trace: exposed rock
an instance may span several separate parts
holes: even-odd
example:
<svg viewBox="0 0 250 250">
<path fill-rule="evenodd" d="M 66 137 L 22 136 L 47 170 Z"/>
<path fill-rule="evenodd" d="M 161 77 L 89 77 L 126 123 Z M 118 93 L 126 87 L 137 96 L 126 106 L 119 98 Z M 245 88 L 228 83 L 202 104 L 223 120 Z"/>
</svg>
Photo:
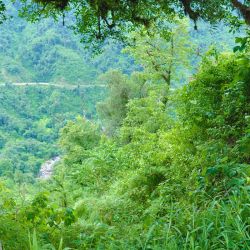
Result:
<svg viewBox="0 0 250 250">
<path fill-rule="evenodd" d="M 55 157 L 47 161 L 43 164 L 42 163 L 41 168 L 39 172 L 39 178 L 41 179 L 45 179 L 43 180 L 49 179 L 52 175 L 54 166 L 62 159 L 58 156 L 56 157 Z"/>
</svg>

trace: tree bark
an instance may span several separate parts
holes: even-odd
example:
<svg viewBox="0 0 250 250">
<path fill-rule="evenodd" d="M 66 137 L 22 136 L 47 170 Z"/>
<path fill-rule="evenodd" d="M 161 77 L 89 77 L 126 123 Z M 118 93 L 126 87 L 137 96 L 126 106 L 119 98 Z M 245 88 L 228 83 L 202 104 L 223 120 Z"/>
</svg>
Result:
<svg viewBox="0 0 250 250">
<path fill-rule="evenodd" d="M 249 6 L 243 4 L 237 0 L 231 0 L 232 5 L 237 9 L 239 10 L 245 20 L 248 25 L 250 25 L 250 7 L 247 7 Z"/>
</svg>

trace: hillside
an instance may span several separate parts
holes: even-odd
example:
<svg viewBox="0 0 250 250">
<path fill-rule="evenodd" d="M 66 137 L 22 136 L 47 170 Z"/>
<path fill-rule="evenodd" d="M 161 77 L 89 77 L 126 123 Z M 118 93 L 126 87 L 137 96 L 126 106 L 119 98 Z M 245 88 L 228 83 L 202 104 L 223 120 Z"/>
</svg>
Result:
<svg viewBox="0 0 250 250">
<path fill-rule="evenodd" d="M 36 177 L 42 163 L 59 154 L 60 150 L 57 145 L 57 140 L 59 136 L 59 131 L 66 123 L 69 120 L 75 119 L 75 117 L 84 115 L 88 118 L 93 120 L 96 115 L 95 106 L 96 102 L 102 100 L 105 92 L 104 87 L 80 88 L 76 87 L 71 89 L 45 86 L 19 86 L 7 85 L 5 86 L 0 86 L 0 159 L 0 175 L 12 178 L 18 178 L 14 176 L 19 176 L 19 181 L 33 181 L 33 178 Z"/>
<path fill-rule="evenodd" d="M 30 0 L 10 1 L 0 0 L 0 122 L 0 250 L 199 250 L 250 250 L 250 236 L 250 11 L 248 1 L 198 0 L 139 1 L 123 0 Z M 5 15 L 10 18 L 1 23 Z M 21 11 L 21 16 L 17 17 L 17 10 Z"/>
<path fill-rule="evenodd" d="M 80 42 L 79 36 L 75 35 L 67 26 L 63 26 L 63 22 L 57 23 L 51 19 L 46 19 L 34 24 L 29 23 L 17 16 L 17 8 L 18 4 L 14 5 L 8 4 L 8 11 L 13 17 L 2 24 L 0 31 L 0 82 L 62 82 L 70 84 L 90 84 L 94 82 L 99 74 L 104 72 L 111 68 L 118 68 L 128 73 L 132 71 L 134 67 L 133 59 L 121 53 L 122 46 L 112 41 L 108 42 L 104 47 L 105 53 L 110 56 L 108 61 L 105 56 L 100 56 L 93 58 L 94 55 L 84 48 L 87 46 Z M 70 19 L 65 23 L 70 24 Z"/>
</svg>

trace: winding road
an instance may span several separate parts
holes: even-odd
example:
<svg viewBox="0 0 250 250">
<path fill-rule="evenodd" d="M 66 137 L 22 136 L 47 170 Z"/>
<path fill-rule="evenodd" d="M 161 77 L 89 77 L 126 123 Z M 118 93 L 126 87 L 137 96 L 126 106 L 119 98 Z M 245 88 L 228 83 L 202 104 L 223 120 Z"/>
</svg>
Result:
<svg viewBox="0 0 250 250">
<path fill-rule="evenodd" d="M 11 85 L 16 86 L 24 87 L 27 86 L 51 86 L 60 88 L 73 89 L 78 88 L 76 87 L 83 88 L 88 88 L 101 87 L 103 88 L 107 87 L 103 84 L 104 85 L 98 84 L 100 85 L 90 84 L 83 84 L 75 85 L 77 84 L 72 85 L 68 84 L 61 84 L 45 82 L 18 82 L 14 83 L 0 83 L 0 86 L 9 86 L 7 85 L 13 86 Z"/>
</svg>

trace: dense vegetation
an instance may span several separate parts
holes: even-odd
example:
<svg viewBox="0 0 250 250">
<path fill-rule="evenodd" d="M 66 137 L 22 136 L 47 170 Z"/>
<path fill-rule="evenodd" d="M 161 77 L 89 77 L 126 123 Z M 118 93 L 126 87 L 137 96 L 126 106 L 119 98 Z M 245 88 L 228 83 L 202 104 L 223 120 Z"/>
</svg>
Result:
<svg viewBox="0 0 250 250">
<path fill-rule="evenodd" d="M 46 160 L 60 154 L 60 149 L 58 149 L 57 142 L 59 130 L 65 125 L 67 120 L 73 119 L 79 115 L 84 115 L 89 118 L 95 116 L 95 103 L 101 100 L 104 93 L 104 89 L 100 87 L 86 88 L 82 88 L 76 87 L 72 89 L 41 86 L 14 86 L 10 84 L 6 86 L 0 86 L 0 175 L 14 179 L 18 182 L 33 182 L 39 171 L 41 164 Z"/>
<path fill-rule="evenodd" d="M 64 23 L 66 16 L 74 16 L 73 25 L 74 29 L 81 34 L 84 41 L 94 44 L 97 40 L 102 41 L 110 37 L 124 41 L 124 39 L 130 30 L 138 30 L 142 27 L 150 27 L 152 24 L 158 26 L 160 32 L 167 21 L 173 22 L 176 16 L 182 17 L 186 14 L 194 23 L 194 27 L 197 28 L 197 21 L 200 19 L 214 23 L 222 20 L 237 26 L 242 22 L 238 17 L 240 16 L 248 24 L 250 24 L 250 19 L 249 0 L 208 0 L 204 1 L 196 0 L 170 0 L 166 1 L 160 0 L 145 1 L 131 0 L 117 0 L 115 1 L 105 0 L 32 0 L 12 0 L 19 3 L 19 9 L 21 14 L 33 22 L 45 17 L 52 16 L 56 19 L 61 19 Z M 0 17 L 5 17 L 6 7 L 2 0 L 0 2 Z"/>
<path fill-rule="evenodd" d="M 107 125 L 107 129 L 116 130 L 116 136 L 108 137 L 102 133 L 95 124 L 82 118 L 67 124 L 62 131 L 60 143 L 65 152 L 64 160 L 56 169 L 54 177 L 47 183 L 40 183 L 40 191 L 31 199 L 31 192 L 26 191 L 26 195 L 18 198 L 5 181 L 1 182 L 2 213 L 0 226 L 2 239 L 7 249 L 28 249 L 28 240 L 27 231 L 35 229 L 39 236 L 39 243 L 50 249 L 45 243 L 51 243 L 56 247 L 63 238 L 63 245 L 75 249 L 249 249 L 249 176 L 249 96 L 250 65 L 248 54 L 218 54 L 211 50 L 204 58 L 199 71 L 188 85 L 175 91 L 161 91 L 167 85 L 158 86 L 157 81 L 151 84 L 142 92 L 135 79 L 131 79 L 118 72 L 112 72 L 110 85 L 116 94 L 110 95 L 111 100 L 99 105 L 99 110 L 108 110 L 115 115 L 108 117 L 118 126 Z M 37 244 L 34 232 L 32 244 Z M 119 102 L 114 107 L 112 101 Z M 17 235 L 17 241 L 11 240 Z M 122 121 L 117 123 L 118 116 Z"/>
<path fill-rule="evenodd" d="M 178 11 L 176 4 L 172 9 L 161 1 L 150 1 L 149 6 L 141 6 L 142 1 L 126 1 L 127 7 L 125 13 L 121 1 L 96 1 L 94 5 L 78 6 L 77 10 L 82 10 L 81 16 L 87 23 L 81 31 L 87 36 L 101 31 L 89 29 L 97 26 L 96 18 L 108 25 L 118 14 L 117 23 L 131 21 L 131 25 L 144 21 L 147 12 L 150 20 L 157 14 L 155 23 L 126 34 L 128 45 L 124 48 L 120 45 L 114 46 L 113 41 L 104 45 L 108 50 L 91 61 L 85 56 L 84 68 L 80 70 L 82 64 L 62 61 L 63 56 L 56 61 L 42 63 L 44 59 L 53 58 L 60 51 L 70 59 L 77 57 L 81 61 L 80 44 L 71 40 L 68 45 L 58 46 L 64 39 L 53 42 L 57 32 L 43 20 L 43 25 L 51 36 L 47 37 L 47 33 L 39 39 L 32 40 L 37 46 L 30 50 L 30 43 L 22 56 L 2 59 L 2 70 L 5 70 L 4 61 L 10 58 L 21 63 L 30 76 L 48 81 L 56 81 L 59 86 L 18 86 L 7 84 L 0 87 L 0 244 L 7 250 L 23 249 L 27 250 L 58 249 L 155 249 L 212 250 L 222 249 L 233 250 L 250 249 L 250 84 L 250 43 L 248 31 L 236 39 L 238 45 L 233 48 L 228 28 L 220 23 L 217 35 L 210 33 L 208 23 L 200 22 L 201 29 L 196 32 L 192 30 L 188 19 L 176 17 L 173 13 L 184 11 L 196 22 L 195 15 L 213 21 L 222 18 L 229 21 L 235 20 L 235 26 L 242 22 L 229 10 L 234 6 L 238 9 L 247 5 L 238 6 L 239 1 L 209 1 L 205 2 L 188 0 L 179 2 L 184 9 Z M 37 9 L 40 14 L 51 15 L 69 10 L 72 2 L 76 4 L 80 1 L 39 1 L 29 15 L 31 19 L 37 18 Z M 43 161 L 60 154 L 62 159 L 54 168 L 53 175 L 47 180 L 39 180 L 35 178 Z M 78 74 L 94 83 L 105 85 L 108 89 L 100 87 L 84 88 L 80 85 L 73 87 L 68 84 L 81 83 L 73 77 Z M 121 30 L 109 33 L 105 35 L 120 38 Z M 24 34 L 18 30 L 12 34 L 26 38 Z M 24 11 L 29 12 L 33 4 L 32 0 Z M 57 67 L 61 69 L 56 79 L 54 74 Z M 243 12 L 243 17 L 248 22 L 248 12 Z M 112 10 L 115 14 L 107 20 Z M 121 56 L 121 49 L 127 54 Z M 94 63 L 98 68 L 92 71 Z M 107 10 L 99 9 L 100 5 Z M 174 4 L 180 1 L 168 2 Z"/>
</svg>

